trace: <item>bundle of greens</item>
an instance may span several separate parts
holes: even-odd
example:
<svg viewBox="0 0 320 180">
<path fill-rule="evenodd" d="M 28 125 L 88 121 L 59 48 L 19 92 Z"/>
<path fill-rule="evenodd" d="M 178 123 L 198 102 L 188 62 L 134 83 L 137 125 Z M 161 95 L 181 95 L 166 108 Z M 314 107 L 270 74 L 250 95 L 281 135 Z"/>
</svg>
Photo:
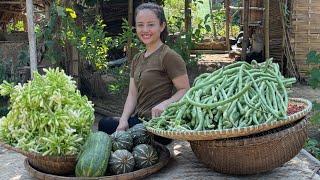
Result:
<svg viewBox="0 0 320 180">
<path fill-rule="evenodd" d="M 94 121 L 94 112 L 93 105 L 86 96 L 82 96 L 76 88 L 75 81 L 72 80 L 72 77 L 66 75 L 63 70 L 49 68 L 44 70 L 45 74 L 41 75 L 36 71 L 34 74 L 34 79 L 28 83 L 15 85 L 4 81 L 0 86 L 0 94 L 3 96 L 10 94 L 10 110 L 8 114 L 0 119 L 0 141 L 29 152 L 41 153 L 43 155 L 76 155 L 80 150 L 86 138 L 92 130 L 92 125 Z"/>
</svg>

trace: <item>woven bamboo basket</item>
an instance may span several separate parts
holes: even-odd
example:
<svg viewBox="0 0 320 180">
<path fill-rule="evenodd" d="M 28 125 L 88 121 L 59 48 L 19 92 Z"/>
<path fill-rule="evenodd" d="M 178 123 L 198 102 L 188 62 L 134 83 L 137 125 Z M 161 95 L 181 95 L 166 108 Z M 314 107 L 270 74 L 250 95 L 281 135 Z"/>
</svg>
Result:
<svg viewBox="0 0 320 180">
<path fill-rule="evenodd" d="M 2 143 L 0 143 L 2 146 L 8 149 L 18 152 L 27 157 L 29 163 L 34 167 L 42 172 L 59 175 L 65 175 L 74 173 L 76 164 L 76 156 L 43 156 L 40 154 L 28 152 L 18 148 Z"/>
<path fill-rule="evenodd" d="M 128 173 L 117 175 L 112 175 L 100 177 L 75 177 L 73 173 L 73 175 L 63 176 L 54 175 L 46 173 L 43 172 L 35 167 L 31 164 L 30 163 L 28 158 L 26 158 L 24 164 L 25 168 L 29 173 L 32 177 L 42 180 L 129 180 L 140 179 L 144 177 L 148 176 L 157 172 L 165 166 L 167 165 L 170 159 L 170 152 L 165 146 L 158 143 L 154 143 L 152 147 L 155 147 L 159 154 L 159 161 L 155 165 Z"/>
<path fill-rule="evenodd" d="M 293 114 L 289 116 L 287 120 L 282 120 L 274 121 L 270 123 L 251 126 L 247 127 L 235 128 L 219 130 L 194 131 L 168 131 L 146 127 L 148 131 L 156 135 L 172 139 L 189 140 L 209 140 L 227 138 L 237 137 L 244 136 L 261 132 L 269 130 L 287 124 L 291 123 L 297 120 L 306 116 L 310 112 L 312 108 L 312 104 L 309 100 L 300 98 L 289 98 L 289 104 L 303 106 L 304 108 L 303 110 Z"/>
<path fill-rule="evenodd" d="M 306 126 L 307 122 L 307 118 L 302 119 L 297 121 L 265 132 L 248 136 L 215 140 L 201 141 L 189 141 L 192 149 L 196 157 L 206 165 L 215 171 L 222 173 L 229 174 L 241 175 L 254 174 L 269 171 L 282 165 L 297 155 L 301 150 L 307 138 L 307 130 Z"/>
</svg>

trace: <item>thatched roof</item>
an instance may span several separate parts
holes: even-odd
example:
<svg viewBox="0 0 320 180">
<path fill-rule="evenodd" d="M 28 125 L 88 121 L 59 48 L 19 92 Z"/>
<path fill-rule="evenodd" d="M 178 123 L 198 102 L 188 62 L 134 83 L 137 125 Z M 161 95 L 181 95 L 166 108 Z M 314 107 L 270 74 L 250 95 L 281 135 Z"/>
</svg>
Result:
<svg viewBox="0 0 320 180">
<path fill-rule="evenodd" d="M 0 0 L 0 30 L 4 30 L 7 24 L 11 22 L 23 21 L 25 17 L 26 11 L 26 1 L 24 0 L 23 1 L 19 0 Z M 43 13 L 45 9 L 45 5 L 48 4 L 46 5 L 50 4 L 50 0 L 33 0 L 34 6 L 34 11 L 36 14 L 39 13 Z"/>
</svg>

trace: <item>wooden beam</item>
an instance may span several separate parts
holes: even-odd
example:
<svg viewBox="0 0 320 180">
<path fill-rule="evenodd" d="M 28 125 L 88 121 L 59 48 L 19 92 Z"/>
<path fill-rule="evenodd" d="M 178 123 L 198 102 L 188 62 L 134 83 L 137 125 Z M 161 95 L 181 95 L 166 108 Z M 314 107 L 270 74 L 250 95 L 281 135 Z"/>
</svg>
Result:
<svg viewBox="0 0 320 180">
<path fill-rule="evenodd" d="M 244 17 L 243 21 L 244 23 L 243 30 L 244 36 L 243 34 L 242 49 L 241 60 L 244 61 L 246 60 L 247 50 L 247 48 L 249 44 L 249 34 L 248 30 L 249 24 L 249 9 L 250 3 L 249 5 L 249 0 L 244 0 Z"/>
<path fill-rule="evenodd" d="M 13 4 L 11 5 L 18 4 L 26 4 L 26 3 L 24 0 L 23 2 L 17 1 L 0 1 L 0 4 Z M 45 4 L 45 2 L 33 2 L 33 4 Z"/>
<path fill-rule="evenodd" d="M 22 11 L 9 10 L 1 9 L 0 10 L 2 12 L 4 12 L 14 14 L 22 14 Z"/>
<path fill-rule="evenodd" d="M 270 57 L 269 46 L 269 38 L 270 40 L 269 33 L 269 8 L 270 10 L 269 0 L 264 0 L 264 9 L 265 7 L 264 16 L 264 42 L 265 46 L 263 47 L 265 47 L 264 52 L 265 50 L 265 59 L 268 59 Z"/>
<path fill-rule="evenodd" d="M 227 50 L 230 50 L 230 41 L 229 39 L 231 38 L 229 38 L 230 34 L 229 36 L 230 32 L 229 34 L 230 20 L 230 7 L 229 9 L 230 4 L 230 0 L 225 0 L 226 16 L 226 42 Z"/>
<path fill-rule="evenodd" d="M 29 45 L 30 63 L 30 67 L 31 79 L 33 79 L 33 73 L 37 68 L 37 61 L 36 46 L 36 42 L 34 29 L 33 12 L 33 0 L 26 0 L 27 19 L 28 23 L 28 33 Z"/>
<path fill-rule="evenodd" d="M 128 0 L 128 26 L 131 27 L 133 26 L 133 21 L 134 17 L 133 12 L 134 5 L 133 4 L 133 0 Z M 132 38 L 130 37 L 129 36 L 127 44 L 126 53 L 128 60 L 128 64 L 131 64 L 133 56 L 132 51 L 132 50 L 131 46 L 130 46 L 132 42 Z"/>
<path fill-rule="evenodd" d="M 265 8 L 255 7 L 249 7 L 250 10 L 256 10 L 263 11 L 264 9 Z M 245 8 L 243 7 L 242 7 L 228 6 L 231 8 L 229 9 L 242 10 Z"/>
</svg>

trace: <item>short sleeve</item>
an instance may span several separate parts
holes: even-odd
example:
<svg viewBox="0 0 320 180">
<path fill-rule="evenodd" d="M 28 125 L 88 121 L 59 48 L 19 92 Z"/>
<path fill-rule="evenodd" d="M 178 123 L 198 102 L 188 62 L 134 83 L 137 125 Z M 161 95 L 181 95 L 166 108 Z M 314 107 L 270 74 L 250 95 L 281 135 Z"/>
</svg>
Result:
<svg viewBox="0 0 320 180">
<path fill-rule="evenodd" d="M 137 59 L 138 59 L 141 53 L 139 53 L 135 55 L 132 60 L 131 64 L 130 73 L 130 77 L 133 78 L 134 76 L 135 68 L 137 63 Z"/>
<path fill-rule="evenodd" d="M 173 51 L 169 51 L 164 57 L 163 62 L 164 67 L 167 72 L 170 79 L 174 79 L 175 78 L 182 75 L 187 74 L 187 71 L 185 63 L 182 57 L 177 53 L 172 50 Z"/>
</svg>

